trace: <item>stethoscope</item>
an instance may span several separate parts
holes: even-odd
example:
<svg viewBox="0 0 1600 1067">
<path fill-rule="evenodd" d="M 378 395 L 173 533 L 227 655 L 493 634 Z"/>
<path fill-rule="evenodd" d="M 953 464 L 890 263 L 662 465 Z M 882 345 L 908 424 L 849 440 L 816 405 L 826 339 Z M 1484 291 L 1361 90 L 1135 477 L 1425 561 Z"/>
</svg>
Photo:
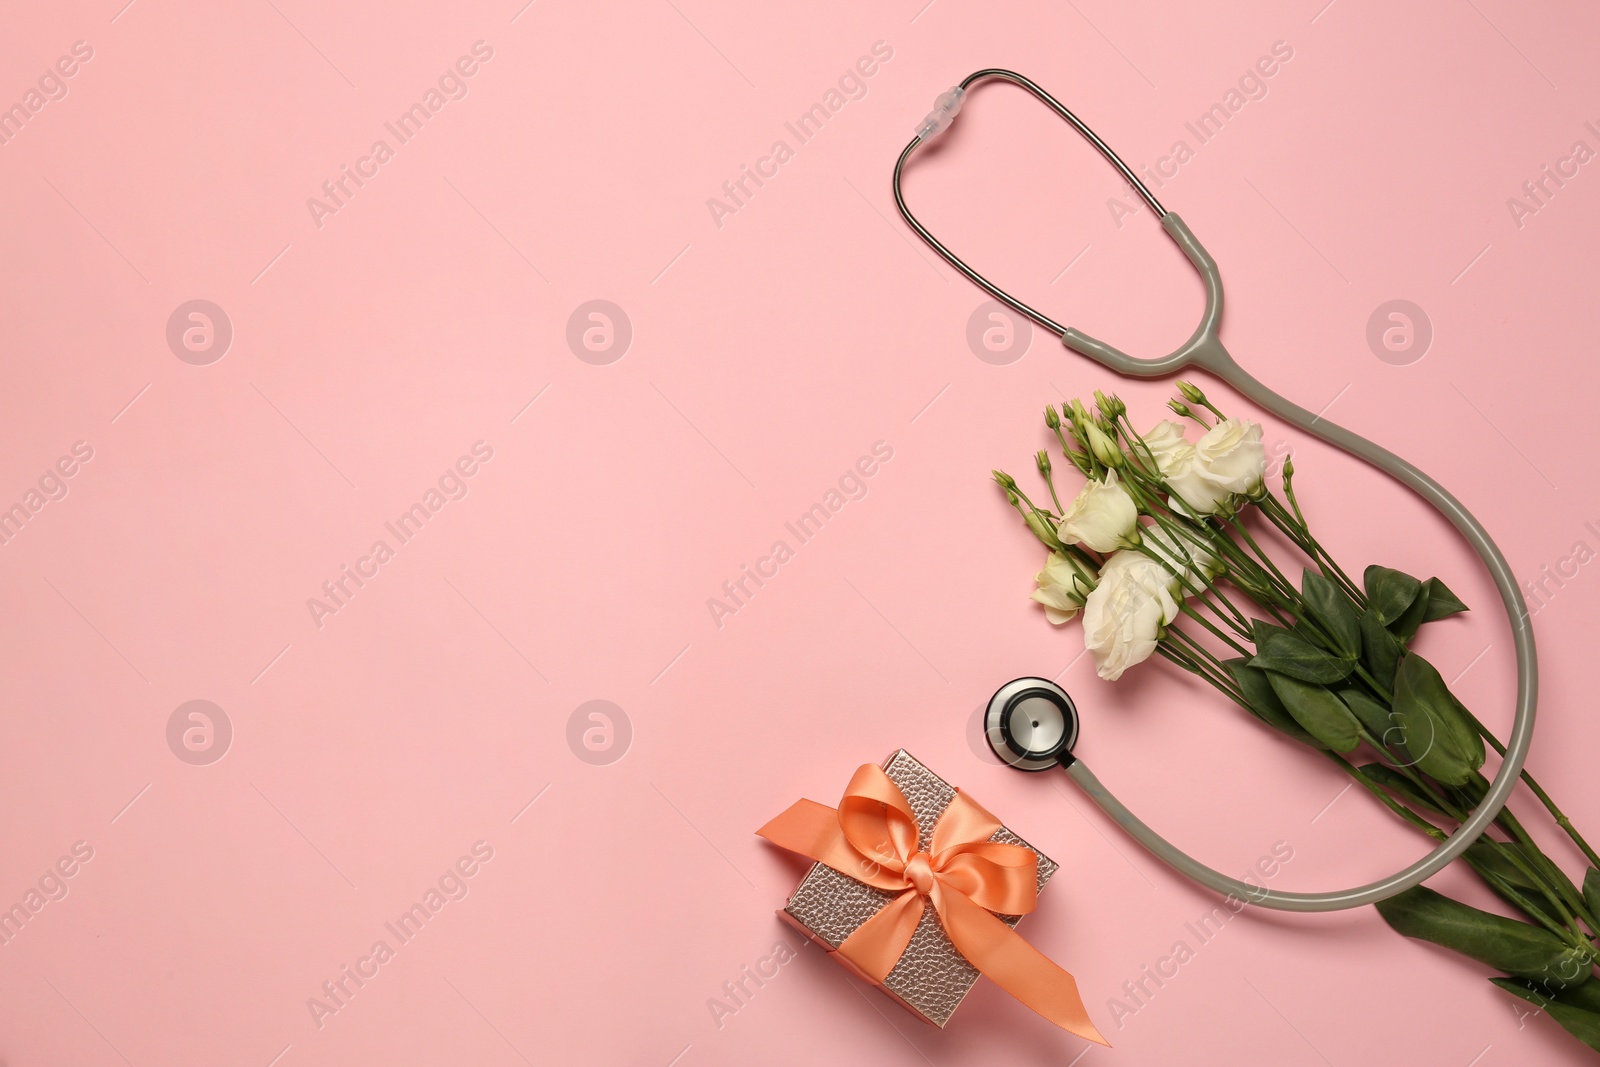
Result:
<svg viewBox="0 0 1600 1067">
<path fill-rule="evenodd" d="M 1205 370 L 1275 416 L 1367 462 L 1409 487 L 1443 514 L 1480 555 L 1497 587 L 1509 617 L 1518 666 L 1517 707 L 1507 750 L 1492 785 L 1467 820 L 1425 857 L 1386 878 L 1346 890 L 1316 893 L 1280 892 L 1235 879 L 1206 866 L 1160 836 L 1115 798 L 1073 751 L 1079 735 L 1079 716 L 1072 700 L 1058 684 L 1041 678 L 1019 678 L 1001 687 L 988 704 L 985 727 L 990 748 L 1009 766 L 1028 771 L 1046 771 L 1059 765 L 1099 808 L 1160 860 L 1206 887 L 1261 906 L 1290 911 L 1334 911 L 1378 902 L 1424 882 L 1461 854 L 1499 814 L 1518 780 L 1531 744 L 1537 692 L 1536 652 L 1525 603 L 1505 558 L 1479 522 L 1438 483 L 1398 456 L 1290 402 L 1247 373 L 1233 359 L 1218 338 L 1223 302 L 1222 284 L 1215 262 L 1177 214 L 1166 211 L 1132 170 L 1072 112 L 1026 77 L 1005 69 L 977 70 L 941 96 L 895 164 L 893 186 L 897 208 L 910 226 L 945 260 L 997 300 L 1061 338 L 1066 347 L 1128 377 L 1152 378 L 1193 366 Z M 902 170 L 914 151 L 948 129 L 972 84 L 994 79 L 1012 82 L 1041 100 L 1089 141 L 1152 209 L 1162 226 L 1198 272 L 1205 286 L 1206 302 L 1199 326 L 1182 346 L 1162 359 L 1136 359 L 1074 328 L 1062 326 L 999 288 L 940 243 L 908 210 L 901 191 Z"/>
</svg>

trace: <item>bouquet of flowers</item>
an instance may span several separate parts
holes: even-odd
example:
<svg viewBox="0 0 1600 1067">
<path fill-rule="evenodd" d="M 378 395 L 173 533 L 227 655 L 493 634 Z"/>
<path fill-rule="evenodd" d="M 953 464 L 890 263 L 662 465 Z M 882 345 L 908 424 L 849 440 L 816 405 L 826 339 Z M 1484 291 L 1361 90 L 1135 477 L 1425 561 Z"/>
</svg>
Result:
<svg viewBox="0 0 1600 1067">
<path fill-rule="evenodd" d="M 1268 486 L 1261 425 L 1228 417 L 1194 385 L 1181 381 L 1169 406 L 1176 416 L 1141 434 L 1134 429 L 1122 400 L 1096 391 L 1092 409 L 1079 400 L 1045 411 L 1045 423 L 1085 483 L 1063 504 L 1048 450 L 1034 457 L 1052 506 L 1040 506 L 1004 471 L 993 476 L 1048 554 L 1032 595 L 1055 625 L 1081 615 L 1084 640 L 1101 677 L 1112 681 L 1156 653 L 1203 679 L 1270 729 L 1319 751 L 1403 821 L 1434 840 L 1445 839 L 1486 793 L 1486 745 L 1504 755 L 1504 747 L 1452 693 L 1435 667 L 1410 647 L 1421 626 L 1467 610 L 1443 582 L 1380 566 L 1368 566 L 1358 584 L 1313 535 L 1295 495 L 1292 458 L 1282 464 L 1281 495 Z M 1600 1052 L 1600 982 L 1593 978 L 1600 936 L 1600 858 L 1531 775 L 1522 779 L 1588 861 L 1581 888 L 1541 850 L 1509 807 L 1460 859 L 1517 913 L 1516 918 L 1481 910 L 1420 886 L 1375 906 L 1391 928 L 1442 946 L 1503 972 L 1490 981 L 1547 1014 L 1579 1040 Z M 1263 545 L 1263 540 L 1299 558 L 1297 582 Z"/>
</svg>

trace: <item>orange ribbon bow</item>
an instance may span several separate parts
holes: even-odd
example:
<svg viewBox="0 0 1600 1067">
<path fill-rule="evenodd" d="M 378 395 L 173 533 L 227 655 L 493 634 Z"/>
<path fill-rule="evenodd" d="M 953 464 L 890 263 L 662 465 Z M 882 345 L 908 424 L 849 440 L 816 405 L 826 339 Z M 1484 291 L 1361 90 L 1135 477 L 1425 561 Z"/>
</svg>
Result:
<svg viewBox="0 0 1600 1067">
<path fill-rule="evenodd" d="M 1037 900 L 1037 855 L 1027 848 L 989 840 L 1002 824 L 959 790 L 936 823 L 929 853 L 920 850 L 920 827 L 903 793 L 881 768 L 867 763 L 855 772 L 838 809 L 802 799 L 756 832 L 775 844 L 813 859 L 853 879 L 898 895 L 841 943 L 837 952 L 880 985 L 904 953 L 924 912 L 924 898 L 931 902 L 950 941 L 977 970 L 1014 997 L 1061 1028 L 1089 1040 L 1109 1045 L 1090 1020 L 1072 975 L 1038 952 L 995 914 L 1020 915 L 1033 911 Z"/>
</svg>

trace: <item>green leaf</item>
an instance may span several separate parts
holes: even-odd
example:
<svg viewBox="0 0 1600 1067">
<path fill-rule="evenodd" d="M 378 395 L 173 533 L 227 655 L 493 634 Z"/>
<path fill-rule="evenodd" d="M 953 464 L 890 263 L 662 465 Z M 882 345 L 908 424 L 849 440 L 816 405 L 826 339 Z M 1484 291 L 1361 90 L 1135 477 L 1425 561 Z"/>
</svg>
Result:
<svg viewBox="0 0 1600 1067">
<path fill-rule="evenodd" d="M 1591 1048 L 1600 1051 L 1600 982 L 1588 981 L 1577 986 L 1551 994 L 1538 985 L 1505 978 L 1490 978 L 1493 984 L 1531 1003 L 1546 1013 L 1573 1036 Z"/>
<path fill-rule="evenodd" d="M 1600 870 L 1591 867 L 1586 871 L 1583 884 L 1582 893 L 1583 898 L 1591 913 L 1600 917 Z"/>
<path fill-rule="evenodd" d="M 1394 728 L 1395 724 L 1388 707 L 1361 690 L 1353 688 L 1337 690 L 1337 695 L 1355 715 L 1358 720 L 1372 737 L 1381 741 L 1388 732 Z"/>
<path fill-rule="evenodd" d="M 1514 976 L 1553 984 L 1587 971 L 1586 960 L 1592 965 L 1592 955 L 1570 944 L 1541 927 L 1482 911 L 1420 886 L 1374 905 L 1387 923 L 1403 935 L 1437 944 Z"/>
<path fill-rule="evenodd" d="M 1369 610 L 1376 612 L 1386 626 L 1397 620 L 1419 595 L 1422 583 L 1417 579 L 1401 571 L 1372 564 L 1364 571 L 1363 582 L 1369 601 Z"/>
<path fill-rule="evenodd" d="M 1481 768 L 1485 758 L 1484 740 L 1467 708 L 1446 688 L 1446 693 L 1449 698 L 1450 713 L 1447 720 L 1457 735 L 1463 752 L 1474 764 L 1475 768 Z"/>
<path fill-rule="evenodd" d="M 1439 739 L 1443 732 L 1442 726 L 1422 709 L 1412 706 L 1410 711 L 1397 706 L 1395 712 L 1397 726 L 1390 734 L 1388 744 L 1403 755 L 1408 765 L 1415 766 L 1426 775 L 1442 783 L 1457 786 L 1464 784 L 1471 774 L 1470 766 Z"/>
<path fill-rule="evenodd" d="M 1527 861 L 1526 853 L 1515 844 L 1482 837 L 1466 850 L 1466 855 L 1480 862 L 1476 865 L 1497 875 L 1517 888 L 1538 889 L 1535 881 L 1516 865 L 1516 860 L 1521 859 L 1526 865 Z"/>
<path fill-rule="evenodd" d="M 1326 747 L 1342 752 L 1353 751 L 1360 743 L 1359 724 L 1353 713 L 1340 699 L 1323 686 L 1311 684 L 1290 676 L 1269 671 L 1267 676 L 1273 690 L 1296 721 Z"/>
<path fill-rule="evenodd" d="M 1437 670 L 1426 659 L 1409 651 L 1400 662 L 1395 679 L 1395 703 L 1398 708 L 1403 689 L 1407 698 L 1425 702 L 1429 712 L 1446 728 L 1442 738 L 1475 770 L 1483 766 L 1485 759 L 1484 742 L 1463 706 L 1451 693 Z"/>
<path fill-rule="evenodd" d="M 1312 747 L 1327 748 L 1309 733 L 1292 717 L 1274 692 L 1265 671 L 1252 667 L 1244 657 L 1225 660 L 1225 664 L 1243 692 L 1252 714 L 1268 725 L 1295 740 Z"/>
<path fill-rule="evenodd" d="M 1424 620 L 1428 604 L 1427 595 L 1419 593 L 1409 606 L 1387 627 L 1402 642 L 1409 642 L 1420 628 Z"/>
<path fill-rule="evenodd" d="M 1563 921 L 1559 913 L 1544 895 L 1544 891 L 1515 861 L 1521 860 L 1523 865 L 1537 870 L 1542 869 L 1536 860 L 1528 856 L 1526 850 L 1513 843 L 1497 841 L 1483 836 L 1467 849 L 1463 857 L 1485 880 L 1494 891 L 1509 903 L 1520 908 L 1525 906 L 1503 890 L 1496 880 L 1509 884 L 1528 905 L 1536 908 L 1547 918 L 1559 924 Z"/>
<path fill-rule="evenodd" d="M 1592 975 L 1587 975 L 1561 987 L 1541 990 L 1547 996 L 1552 996 L 1561 1003 L 1588 1011 L 1600 1013 L 1600 981 L 1594 981 Z"/>
<path fill-rule="evenodd" d="M 1423 591 L 1426 595 L 1427 605 L 1423 621 L 1429 623 L 1470 609 L 1436 576 L 1425 581 Z"/>
<path fill-rule="evenodd" d="M 1362 658 L 1368 670 L 1379 683 L 1391 689 L 1402 648 L 1399 640 L 1390 633 L 1379 616 L 1369 608 L 1361 617 L 1360 622 L 1363 649 Z"/>
<path fill-rule="evenodd" d="M 1251 665 L 1283 674 L 1306 682 L 1323 683 L 1335 682 L 1347 676 L 1354 669 L 1355 655 L 1347 657 L 1336 656 L 1317 648 L 1296 633 L 1258 620 L 1253 628 L 1257 654 L 1250 661 Z"/>
<path fill-rule="evenodd" d="M 1439 814 L 1444 814 L 1437 799 L 1425 793 L 1396 769 L 1383 764 L 1370 763 L 1362 765 L 1358 768 L 1365 777 L 1375 782 L 1399 798 L 1414 805 Z"/>
<path fill-rule="evenodd" d="M 1393 711 L 1398 737 L 1391 736 L 1413 764 L 1425 774 L 1445 784 L 1459 786 L 1466 784 L 1483 761 L 1482 745 L 1473 750 L 1461 733 L 1459 712 L 1437 672 L 1421 657 L 1407 653 L 1396 672 Z"/>
<path fill-rule="evenodd" d="M 1354 604 L 1336 584 L 1317 572 L 1305 568 L 1302 578 L 1302 594 L 1311 617 L 1329 633 L 1342 652 L 1351 657 L 1358 655 L 1361 649 L 1360 619 Z"/>
</svg>

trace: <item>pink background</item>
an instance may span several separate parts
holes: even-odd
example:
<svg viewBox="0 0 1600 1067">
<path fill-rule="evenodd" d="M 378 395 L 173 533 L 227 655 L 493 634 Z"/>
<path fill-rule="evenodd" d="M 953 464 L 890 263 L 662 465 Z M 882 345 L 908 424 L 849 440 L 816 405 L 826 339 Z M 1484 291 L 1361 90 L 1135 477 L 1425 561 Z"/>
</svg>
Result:
<svg viewBox="0 0 1600 1067">
<path fill-rule="evenodd" d="M 1017 776 L 977 755 L 973 715 L 997 685 L 1019 674 L 1060 675 L 1087 713 L 1083 757 L 1152 824 L 1220 868 L 1241 874 L 1281 841 L 1295 853 L 1271 885 L 1306 890 L 1370 880 L 1419 855 L 1423 844 L 1314 756 L 1278 742 L 1162 663 L 1108 685 L 1026 599 L 1041 554 L 986 480 L 991 466 L 1027 475 L 1045 402 L 1114 386 L 1152 423 L 1171 386 L 1120 384 L 1042 335 L 1004 366 L 978 359 L 965 336 L 982 295 L 920 245 L 894 214 L 889 167 L 936 94 L 976 67 L 1012 66 L 1057 92 L 1135 165 L 1152 164 L 1280 40 L 1293 57 L 1160 191 L 1216 254 L 1230 289 L 1226 341 L 1265 381 L 1419 462 L 1478 511 L 1525 579 L 1565 565 L 1570 578 L 1537 613 L 1546 698 L 1533 767 L 1591 835 L 1600 830 L 1590 614 L 1599 577 L 1569 559 L 1577 541 L 1597 548 L 1594 468 L 1573 429 L 1594 422 L 1593 296 L 1600 182 L 1587 165 L 1521 226 L 1506 203 L 1600 120 L 1594 11 L 1578 3 L 1265 4 L 806 4 L 775 8 L 701 0 L 351 5 L 104 0 L 10 11 L 0 50 L 0 102 L 18 101 L 79 40 L 94 53 L 0 150 L 4 260 L 0 504 L 18 503 L 79 440 L 94 454 L 0 551 L 6 741 L 0 748 L 0 904 L 19 902 L 78 841 L 94 854 L 0 951 L 0 1061 L 25 1064 L 848 1063 L 1581 1063 L 1587 1054 L 1544 1018 L 1520 1019 L 1478 966 L 1393 935 L 1370 910 L 1327 917 L 1240 916 L 1119 1027 L 1108 1004 L 1215 902 L 1144 856 L 1060 778 Z M 708 1003 L 795 934 L 773 917 L 802 869 L 751 832 L 798 796 L 833 803 L 853 768 L 904 745 L 1065 865 L 1022 932 L 1073 972 L 1115 1051 L 1088 1050 L 982 982 L 945 1033 L 924 1026 L 809 948 L 720 1020 Z M 912 167 L 907 193 L 935 231 L 1051 314 L 1137 352 L 1166 351 L 1193 328 L 1200 287 L 1146 211 L 1115 221 L 1118 181 L 1069 131 L 1018 90 L 979 90 L 946 145 Z M 1367 469 L 1269 424 L 1268 441 L 1295 450 L 1304 500 L 1339 556 L 1439 574 L 1479 611 L 1431 631 L 1425 649 L 1490 724 L 1507 726 L 1512 678 L 1506 627 L 1474 562 L 1423 507 Z M 480 840 L 492 853 L 453 900 L 320 1027 L 307 1005 Z M 221 306 L 235 336 L 208 366 L 179 360 L 165 338 L 169 316 L 195 298 Z M 221 707 L 234 733 L 223 759 L 195 766 L 168 747 L 168 718 L 196 698 Z M 606 366 L 576 358 L 568 318 L 594 298 L 624 310 L 632 345 Z M 894 455 L 808 545 L 784 531 L 880 440 Z M 1393 298 L 1424 308 L 1433 343 L 1385 362 L 1368 347 L 1368 316 Z M 480 40 L 493 54 L 408 144 L 384 130 Z M 384 531 L 480 440 L 493 455 L 406 545 Z M 877 43 L 892 54 L 807 144 L 786 131 Z M 306 601 L 382 537 L 397 551 L 338 612 L 314 622 Z M 795 556 L 719 627 L 706 603 L 781 538 Z M 396 153 L 319 227 L 306 203 L 382 137 Z M 719 225 L 706 203 L 782 138 L 794 156 Z M 569 744 L 568 719 L 595 698 L 621 708 L 602 766 Z"/>
</svg>

